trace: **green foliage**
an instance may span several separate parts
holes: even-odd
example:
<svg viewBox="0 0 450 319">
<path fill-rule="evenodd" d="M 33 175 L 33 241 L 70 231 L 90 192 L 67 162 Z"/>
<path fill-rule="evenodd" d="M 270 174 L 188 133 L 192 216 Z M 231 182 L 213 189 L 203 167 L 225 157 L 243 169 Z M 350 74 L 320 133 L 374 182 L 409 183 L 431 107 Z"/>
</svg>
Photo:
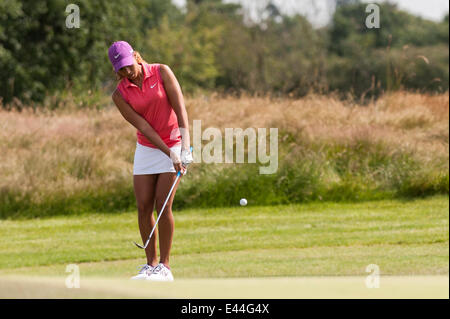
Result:
<svg viewBox="0 0 450 319">
<path fill-rule="evenodd" d="M 358 3 L 351 5 L 345 5 L 338 7 L 329 30 L 330 36 L 327 75 L 330 90 L 346 93 L 350 92 L 358 96 L 377 96 L 383 92 L 401 89 L 409 89 L 432 92 L 439 92 L 448 90 L 449 83 L 448 78 L 448 20 L 437 23 L 414 16 L 398 9 L 394 4 L 380 4 L 381 25 L 380 29 L 368 29 L 365 25 L 366 14 L 365 10 L 366 4 Z"/>
<path fill-rule="evenodd" d="M 43 101 L 47 93 L 74 86 L 86 89 L 99 88 L 112 74 L 107 55 L 107 49 L 112 42 L 125 38 L 138 48 L 143 44 L 145 29 L 157 26 L 160 14 L 170 13 L 174 7 L 163 0 L 135 0 L 126 4 L 126 11 L 122 2 L 104 0 L 94 1 L 83 0 L 76 2 L 80 10 L 80 28 L 66 28 L 66 11 L 67 2 L 62 0 L 44 1 L 21 1 L 9 0 L 1 2 L 0 19 L 0 68 L 5 75 L 0 78 L 0 95 L 6 103 L 16 97 L 28 101 Z M 131 21 L 136 25 L 130 26 Z"/>
<path fill-rule="evenodd" d="M 379 5 L 380 9 L 380 28 L 368 29 L 365 24 L 367 15 L 365 11 L 367 3 L 359 3 L 357 4 L 340 6 L 334 15 L 330 30 L 330 35 L 332 40 L 329 44 L 331 52 L 344 56 L 355 53 L 355 50 L 379 48 L 395 47 L 399 48 L 405 45 L 414 46 L 428 46 L 441 43 L 448 43 L 448 22 L 437 23 L 414 16 L 398 9 L 395 5 L 387 3 Z"/>
<path fill-rule="evenodd" d="M 215 58 L 215 53 L 218 40 L 220 37 L 220 28 L 216 27 L 200 32 L 196 32 L 194 28 L 191 28 L 187 25 L 180 27 L 176 27 L 170 26 L 168 18 L 166 16 L 159 27 L 149 31 L 146 46 L 145 56 L 151 57 L 152 61 L 166 64 L 173 68 L 182 87 L 185 92 L 192 92 L 199 88 L 213 88 L 215 84 L 215 79 L 218 74 Z"/>
<path fill-rule="evenodd" d="M 302 96 L 311 91 L 323 93 L 336 91 L 347 97 L 349 93 L 362 98 L 376 96 L 386 91 L 404 89 L 439 92 L 448 90 L 448 66 L 449 20 L 447 15 L 442 22 L 429 21 L 409 14 L 388 3 L 380 4 L 381 29 L 368 29 L 365 25 L 367 4 L 356 0 L 336 1 L 336 10 L 330 25 L 321 29 L 314 28 L 304 17 L 283 15 L 271 1 L 266 8 L 258 23 L 249 23 L 244 18 L 240 5 L 215 1 L 189 0 L 185 9 L 181 10 L 166 0 L 134 0 L 126 2 L 126 10 L 122 2 L 102 0 L 95 1 L 83 0 L 76 2 L 80 9 L 81 28 L 68 29 L 65 25 L 67 2 L 62 0 L 37 0 L 33 1 L 3 0 L 0 4 L 0 99 L 6 104 L 19 99 L 25 104 L 32 102 L 42 103 L 46 96 L 65 90 L 80 92 L 90 90 L 110 90 L 114 84 L 114 74 L 107 56 L 107 49 L 113 41 L 126 40 L 150 62 L 165 63 L 173 69 L 186 93 L 193 93 L 200 89 L 298 96 Z"/>
<path fill-rule="evenodd" d="M 297 96 L 301 96 L 305 95 L 312 90 L 318 91 L 324 86 L 324 65 L 326 61 L 326 55 L 325 51 L 326 43 L 319 33 L 313 29 L 312 25 L 304 17 L 298 16 L 291 17 L 293 18 L 286 17 L 279 23 L 272 22 L 272 26 L 265 32 L 261 36 L 266 39 L 267 47 L 267 53 L 265 57 L 264 73 L 265 75 L 266 89 L 284 94 L 289 94 Z"/>
</svg>

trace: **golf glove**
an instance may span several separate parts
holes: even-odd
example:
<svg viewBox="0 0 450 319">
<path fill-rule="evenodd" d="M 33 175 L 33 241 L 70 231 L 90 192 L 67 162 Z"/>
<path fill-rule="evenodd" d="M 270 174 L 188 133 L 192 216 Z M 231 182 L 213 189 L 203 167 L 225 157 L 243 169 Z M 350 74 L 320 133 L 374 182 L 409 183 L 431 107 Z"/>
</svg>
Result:
<svg viewBox="0 0 450 319">
<path fill-rule="evenodd" d="M 183 165 L 185 167 L 194 161 L 193 160 L 193 159 L 191 151 L 190 142 L 190 137 L 189 130 L 185 129 L 187 128 L 179 128 L 179 129 L 181 136 L 181 150 L 182 148 L 181 155 L 181 162 Z"/>
<path fill-rule="evenodd" d="M 193 162 L 193 158 L 192 153 L 191 154 L 190 148 L 186 148 L 188 149 L 182 149 L 181 154 L 181 162 L 184 167 L 186 167 Z"/>
</svg>

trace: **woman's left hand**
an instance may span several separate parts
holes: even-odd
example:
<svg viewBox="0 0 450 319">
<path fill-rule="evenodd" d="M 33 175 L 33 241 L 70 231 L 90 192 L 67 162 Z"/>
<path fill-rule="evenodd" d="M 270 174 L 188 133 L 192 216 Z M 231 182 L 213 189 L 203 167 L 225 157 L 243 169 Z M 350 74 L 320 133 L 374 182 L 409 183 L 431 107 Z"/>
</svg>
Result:
<svg viewBox="0 0 450 319">
<path fill-rule="evenodd" d="M 191 152 L 190 147 L 186 147 L 188 148 L 183 148 L 181 152 L 181 161 L 184 167 L 186 167 L 193 162 L 193 157 Z"/>
</svg>

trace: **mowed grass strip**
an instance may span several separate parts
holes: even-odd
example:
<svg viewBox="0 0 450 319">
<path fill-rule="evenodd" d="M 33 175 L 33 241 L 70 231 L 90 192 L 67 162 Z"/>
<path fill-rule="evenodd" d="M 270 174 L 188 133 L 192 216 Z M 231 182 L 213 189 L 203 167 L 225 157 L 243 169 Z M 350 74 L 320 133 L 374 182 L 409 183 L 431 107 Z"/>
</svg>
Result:
<svg viewBox="0 0 450 319">
<path fill-rule="evenodd" d="M 321 275 L 364 275 L 366 266 L 370 263 L 378 264 L 384 274 L 397 275 L 432 274 L 448 274 L 449 204 L 447 195 L 411 201 L 382 201 L 352 204 L 318 203 L 313 204 L 264 207 L 250 207 L 175 211 L 175 235 L 172 253 L 172 266 L 178 277 L 231 277 Z M 85 274 L 128 276 L 135 272 L 135 265 L 145 262 L 143 252 L 134 247 L 131 240 L 139 240 L 136 214 L 132 212 L 119 214 L 89 214 L 77 216 L 64 216 L 45 219 L 0 221 L 0 274 L 27 271 L 51 275 L 64 274 L 66 264 L 78 263 Z"/>
<path fill-rule="evenodd" d="M 159 299 L 163 298 L 202 299 L 306 299 L 331 298 L 337 299 L 355 298 L 359 299 L 370 298 L 411 298 L 432 299 L 437 298 L 448 299 L 449 293 L 449 276 L 385 276 L 380 278 L 380 287 L 376 289 L 368 289 L 365 283 L 366 277 L 359 276 L 311 277 L 244 278 L 200 279 L 178 279 L 173 283 L 123 280 L 124 279 L 95 277 L 81 278 L 79 289 L 66 289 L 65 277 L 45 277 L 9 276 L 0 278 L 0 298 L 142 298 Z"/>
<path fill-rule="evenodd" d="M 173 256 L 171 264 L 175 278 L 232 278 L 243 277 L 247 278 L 278 277 L 288 276 L 292 277 L 317 276 L 367 276 L 366 267 L 370 264 L 378 264 L 381 274 L 389 276 L 394 275 L 410 276 L 415 275 L 448 275 L 448 244 L 431 244 L 429 245 L 381 245 L 366 247 L 362 246 L 352 247 L 323 247 L 250 250 L 178 255 Z M 137 272 L 136 266 L 144 262 L 142 258 L 112 261 L 77 263 L 82 278 L 99 276 L 109 278 L 128 279 Z M 49 266 L 27 267 L 0 270 L 0 275 L 28 274 L 26 276 L 58 276 L 62 278 L 67 277 L 66 264 L 54 264 Z"/>
</svg>

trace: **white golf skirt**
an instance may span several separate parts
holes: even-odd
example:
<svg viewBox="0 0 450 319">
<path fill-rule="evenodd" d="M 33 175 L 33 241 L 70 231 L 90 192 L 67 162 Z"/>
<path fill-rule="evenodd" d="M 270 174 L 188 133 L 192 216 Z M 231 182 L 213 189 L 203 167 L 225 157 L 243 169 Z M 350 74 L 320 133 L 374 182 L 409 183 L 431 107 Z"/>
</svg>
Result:
<svg viewBox="0 0 450 319">
<path fill-rule="evenodd" d="M 176 172 L 171 159 L 159 149 L 155 148 L 148 147 L 137 143 L 136 148 L 134 159 L 133 175 L 147 175 L 164 173 L 171 172 L 176 173 Z M 170 148 L 174 152 L 180 154 L 181 152 L 181 143 Z"/>
</svg>

